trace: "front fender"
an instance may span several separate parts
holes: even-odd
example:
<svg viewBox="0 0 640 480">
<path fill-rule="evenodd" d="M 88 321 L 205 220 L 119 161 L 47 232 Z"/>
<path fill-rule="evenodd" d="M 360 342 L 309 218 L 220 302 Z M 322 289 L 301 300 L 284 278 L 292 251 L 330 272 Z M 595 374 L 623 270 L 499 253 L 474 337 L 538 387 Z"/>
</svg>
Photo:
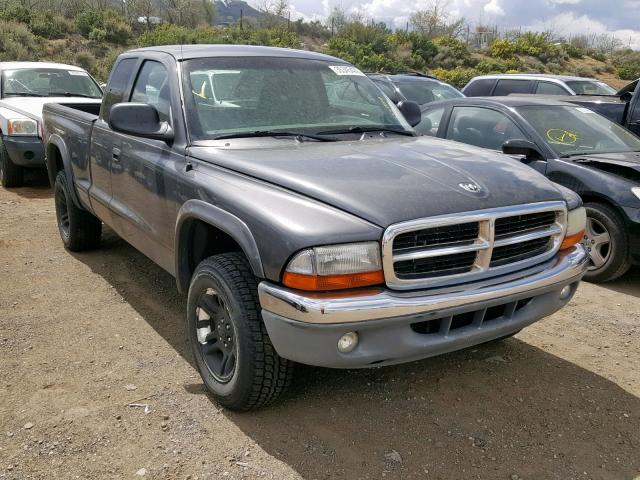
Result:
<svg viewBox="0 0 640 480">
<path fill-rule="evenodd" d="M 224 232 L 236 241 L 241 247 L 247 258 L 255 276 L 259 278 L 264 278 L 264 271 L 257 244 L 249 228 L 242 220 L 230 213 L 204 201 L 192 198 L 183 204 L 178 213 L 175 236 L 176 277 L 179 291 L 184 292 L 188 290 L 190 278 L 190 270 L 188 262 L 188 252 L 189 244 L 188 239 L 190 231 L 189 224 L 195 220 L 200 220 Z"/>
</svg>

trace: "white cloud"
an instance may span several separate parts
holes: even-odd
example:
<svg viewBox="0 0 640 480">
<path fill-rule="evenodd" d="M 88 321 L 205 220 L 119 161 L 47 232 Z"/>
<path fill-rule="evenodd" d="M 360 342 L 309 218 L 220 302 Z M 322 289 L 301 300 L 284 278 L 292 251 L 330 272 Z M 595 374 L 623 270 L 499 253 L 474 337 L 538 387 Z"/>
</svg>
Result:
<svg viewBox="0 0 640 480">
<path fill-rule="evenodd" d="M 545 22 L 537 22 L 526 27 L 527 29 L 539 31 L 550 30 L 564 34 L 597 35 L 612 35 L 619 40 L 626 46 L 636 49 L 640 49 L 640 31 L 625 29 L 610 30 L 605 24 L 586 15 L 577 16 L 571 12 L 567 12 L 558 15 Z"/>
<path fill-rule="evenodd" d="M 554 5 L 574 5 L 578 4 L 582 1 L 580 0 L 548 0 L 548 3 Z"/>
<path fill-rule="evenodd" d="M 503 16 L 505 16 L 505 12 L 499 3 L 499 0 L 491 0 L 490 2 L 486 4 L 483 8 L 484 12 L 490 15 Z"/>
</svg>

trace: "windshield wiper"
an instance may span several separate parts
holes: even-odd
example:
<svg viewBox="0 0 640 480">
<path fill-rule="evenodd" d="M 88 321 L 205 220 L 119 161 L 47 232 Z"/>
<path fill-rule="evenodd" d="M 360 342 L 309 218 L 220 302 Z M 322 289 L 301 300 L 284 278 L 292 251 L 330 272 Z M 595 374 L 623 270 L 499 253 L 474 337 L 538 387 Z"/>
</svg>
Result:
<svg viewBox="0 0 640 480">
<path fill-rule="evenodd" d="M 99 97 L 89 95 L 70 92 L 49 92 L 49 96 L 57 96 L 72 97 L 89 98 L 96 99 L 101 97 Z"/>
<path fill-rule="evenodd" d="M 4 97 L 45 97 L 45 95 L 29 92 L 5 92 Z"/>
<path fill-rule="evenodd" d="M 415 136 L 414 132 L 386 127 L 380 126 L 373 126 L 369 127 L 365 126 L 354 126 L 349 128 L 330 130 L 318 132 L 315 134 L 320 135 L 345 134 L 354 133 L 381 132 L 394 133 L 409 136 Z"/>
<path fill-rule="evenodd" d="M 214 138 L 216 140 L 238 138 L 272 137 L 286 136 L 293 137 L 301 141 L 301 139 L 306 138 L 324 142 L 330 142 L 337 141 L 337 139 L 319 134 L 310 134 L 298 132 L 276 131 L 265 130 L 263 131 L 241 132 L 231 134 L 221 135 Z"/>
</svg>

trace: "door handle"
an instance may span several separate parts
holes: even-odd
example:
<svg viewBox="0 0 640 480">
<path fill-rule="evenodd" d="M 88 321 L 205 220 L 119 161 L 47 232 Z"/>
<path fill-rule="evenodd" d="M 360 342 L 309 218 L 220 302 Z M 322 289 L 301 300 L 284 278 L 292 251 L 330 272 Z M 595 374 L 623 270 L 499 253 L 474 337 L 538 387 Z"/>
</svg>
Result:
<svg viewBox="0 0 640 480">
<path fill-rule="evenodd" d="M 114 161 L 118 162 L 120 161 L 119 157 L 121 153 L 121 150 L 118 148 L 113 148 L 112 151 L 112 157 Z"/>
</svg>

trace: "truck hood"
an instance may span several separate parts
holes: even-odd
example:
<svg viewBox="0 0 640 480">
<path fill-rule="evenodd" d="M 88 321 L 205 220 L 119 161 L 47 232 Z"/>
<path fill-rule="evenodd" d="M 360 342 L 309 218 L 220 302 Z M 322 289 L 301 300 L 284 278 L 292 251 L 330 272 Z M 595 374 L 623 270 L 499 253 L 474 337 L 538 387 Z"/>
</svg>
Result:
<svg viewBox="0 0 640 480">
<path fill-rule="evenodd" d="M 44 105 L 48 103 L 85 103 L 101 103 L 101 99 L 97 99 L 78 97 L 11 97 L 0 100 L 0 107 L 7 108 L 29 118 L 42 122 L 42 110 Z"/>
<path fill-rule="evenodd" d="M 348 142 L 296 142 L 290 138 L 221 140 L 190 148 L 191 156 L 268 182 L 302 194 L 350 213 L 383 227 L 402 221 L 438 215 L 520 204 L 565 199 L 551 182 L 531 168 L 498 154 L 459 143 L 427 137 L 390 138 Z M 480 191 L 475 193 L 465 190 L 470 184 L 480 186 Z"/>
</svg>

